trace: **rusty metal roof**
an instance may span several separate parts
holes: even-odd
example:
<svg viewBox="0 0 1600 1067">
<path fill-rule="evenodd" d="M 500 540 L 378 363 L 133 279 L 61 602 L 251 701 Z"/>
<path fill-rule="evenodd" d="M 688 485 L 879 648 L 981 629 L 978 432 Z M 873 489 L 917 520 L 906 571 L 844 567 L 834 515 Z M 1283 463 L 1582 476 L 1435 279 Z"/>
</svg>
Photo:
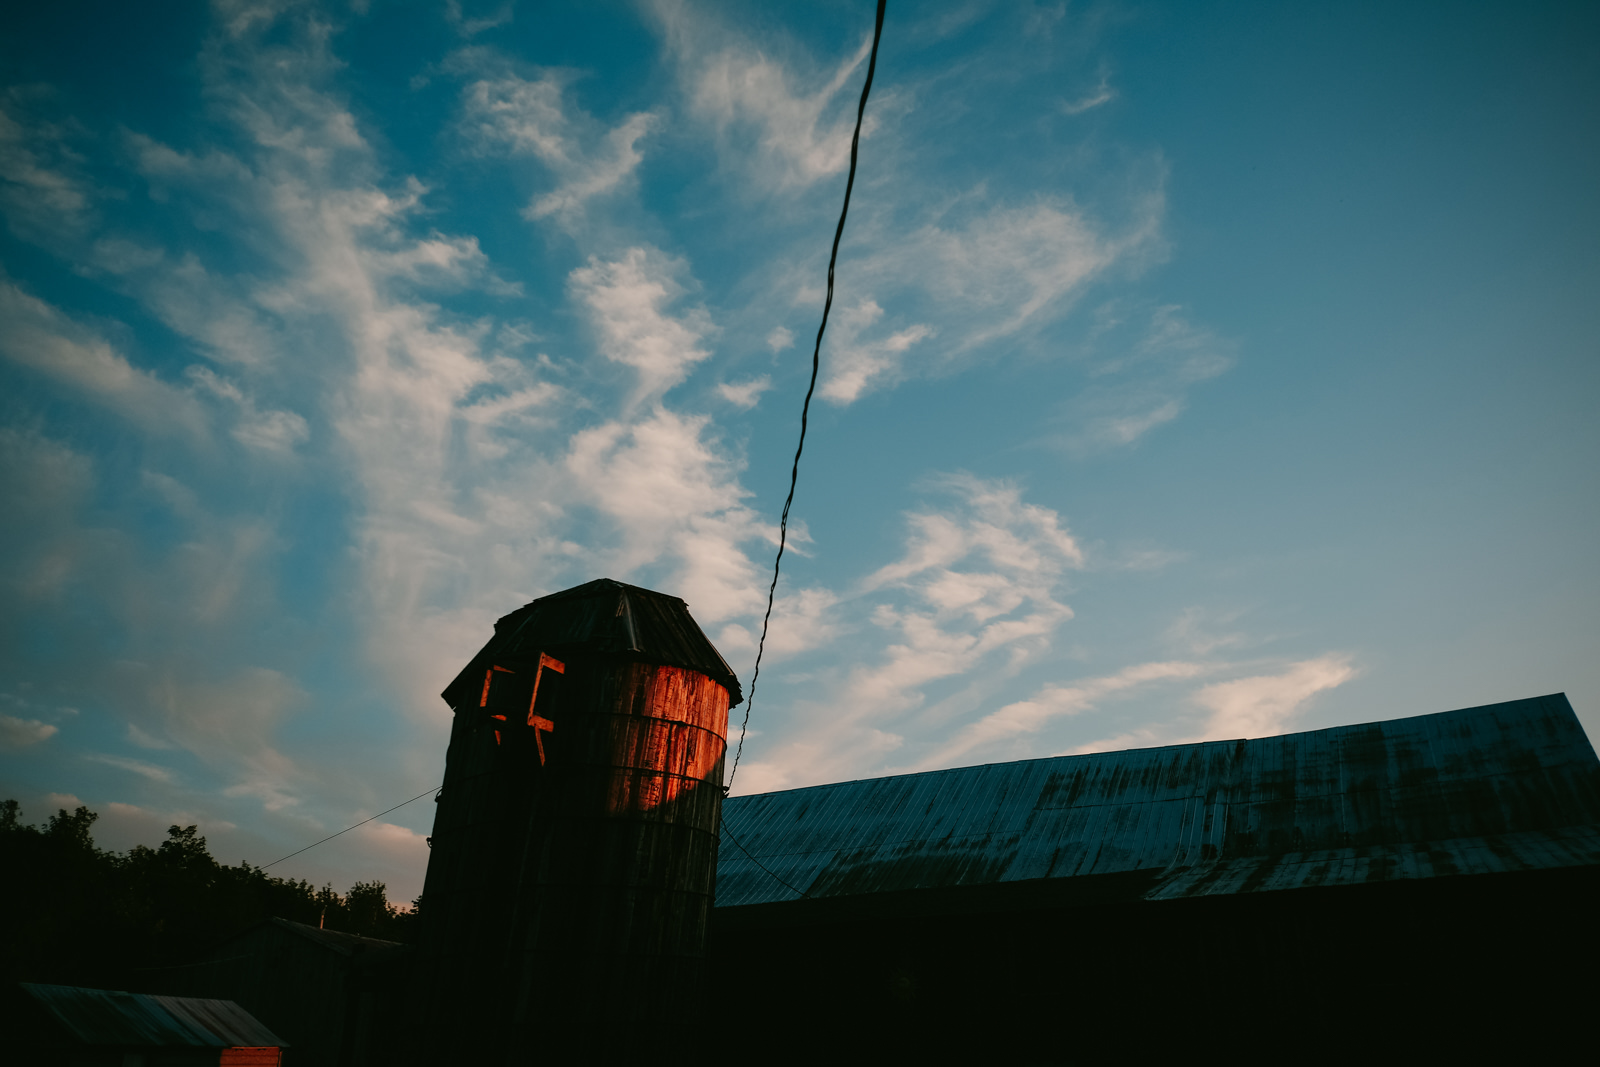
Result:
<svg viewBox="0 0 1600 1067">
<path fill-rule="evenodd" d="M 1142 872 L 1150 876 L 1144 897 L 1160 899 L 1440 876 L 1600 864 L 1600 762 L 1564 694 L 1468 709 L 1288 735 L 993 764 L 729 798 L 722 818 L 742 849 L 725 838 L 718 853 L 718 908 L 813 899 Z"/>
<path fill-rule="evenodd" d="M 605 578 L 535 600 L 496 621 L 495 635 L 441 694 L 453 709 L 463 705 L 482 683 L 482 672 L 498 658 L 525 658 L 543 651 L 558 655 L 564 650 L 579 649 L 698 671 L 723 685 L 730 693 L 730 707 L 742 702 L 742 693 L 736 676 L 687 611 L 687 604 L 679 598 Z"/>
<path fill-rule="evenodd" d="M 284 1042 L 233 1001 L 175 997 L 55 985 L 20 983 L 22 989 L 43 1007 L 79 1043 L 92 1046 L 183 1047 L 231 1048 L 242 1047 L 288 1047 Z"/>
</svg>

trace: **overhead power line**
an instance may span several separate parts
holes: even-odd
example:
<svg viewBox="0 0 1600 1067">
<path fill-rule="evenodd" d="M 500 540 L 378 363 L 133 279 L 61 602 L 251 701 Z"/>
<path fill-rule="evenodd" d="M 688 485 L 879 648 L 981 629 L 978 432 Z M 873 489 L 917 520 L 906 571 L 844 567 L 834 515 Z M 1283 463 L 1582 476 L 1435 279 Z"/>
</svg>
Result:
<svg viewBox="0 0 1600 1067">
<path fill-rule="evenodd" d="M 285 856 L 271 862 L 257 869 L 264 870 L 335 838 L 347 832 L 407 805 L 442 788 L 442 784 L 430 789 L 375 815 L 343 829 L 333 834 Z"/>
<path fill-rule="evenodd" d="M 825 304 L 814 347 L 809 384 L 802 407 L 799 439 L 791 471 L 791 481 L 780 519 L 780 538 L 749 693 L 734 762 L 724 789 L 730 791 L 738 768 L 755 694 L 786 542 L 787 523 L 796 490 L 799 464 L 805 441 L 810 403 L 816 386 L 820 362 L 820 349 L 834 296 L 836 262 L 847 216 L 857 168 L 859 142 L 865 110 L 874 78 L 876 61 L 883 28 L 886 0 L 878 0 L 873 41 L 865 80 L 858 105 L 858 112 L 851 144 L 849 169 L 843 203 L 832 245 L 828 266 Z"/>
<path fill-rule="evenodd" d="M 723 820 L 719 826 L 720 831 L 728 837 L 752 863 L 779 883 L 803 898 L 809 898 L 809 893 L 795 886 L 780 876 L 765 865 L 752 853 L 743 844 Z"/>
</svg>

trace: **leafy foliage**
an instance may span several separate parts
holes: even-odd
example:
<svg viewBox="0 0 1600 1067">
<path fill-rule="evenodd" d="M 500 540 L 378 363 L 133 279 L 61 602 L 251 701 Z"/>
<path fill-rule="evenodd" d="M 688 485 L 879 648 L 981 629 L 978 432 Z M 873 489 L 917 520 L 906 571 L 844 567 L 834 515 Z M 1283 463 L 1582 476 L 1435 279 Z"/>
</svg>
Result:
<svg viewBox="0 0 1600 1067">
<path fill-rule="evenodd" d="M 98 815 L 82 805 L 70 813 L 62 808 L 41 827 L 23 823 L 18 802 L 8 798 L 0 803 L 0 910 L 6 918 L 7 935 L 0 944 L 0 981 L 26 980 L 118 988 L 138 988 L 140 973 L 201 959 L 221 940 L 262 919 L 275 916 L 343 932 L 394 941 L 409 941 L 417 912 L 389 903 L 382 881 L 357 882 L 345 896 L 328 886 L 276 877 L 246 863 L 233 867 L 216 862 L 196 826 L 171 826 L 159 847 L 136 846 L 124 854 L 98 849 L 91 832 Z"/>
</svg>

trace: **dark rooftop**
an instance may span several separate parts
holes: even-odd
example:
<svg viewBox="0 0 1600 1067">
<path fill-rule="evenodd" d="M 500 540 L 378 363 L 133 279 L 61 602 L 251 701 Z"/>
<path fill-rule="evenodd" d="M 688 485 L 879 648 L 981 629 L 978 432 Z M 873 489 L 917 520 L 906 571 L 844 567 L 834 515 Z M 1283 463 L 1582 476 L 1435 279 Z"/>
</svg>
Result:
<svg viewBox="0 0 1600 1067">
<path fill-rule="evenodd" d="M 287 1047 L 284 1042 L 233 1001 L 153 995 L 67 986 L 21 983 L 19 987 L 44 1009 L 78 1044 L 92 1046 L 181 1047 L 223 1048 L 250 1047 Z"/>
<path fill-rule="evenodd" d="M 368 952 L 404 947 L 401 943 L 312 926 L 279 917 L 270 917 L 242 930 L 226 940 L 231 941 L 253 935 L 263 927 L 274 927 L 290 932 L 340 955 L 350 956 Z"/>
<path fill-rule="evenodd" d="M 722 684 L 729 691 L 731 707 L 741 702 L 743 696 L 736 676 L 689 614 L 687 604 L 679 598 L 604 578 L 535 600 L 496 621 L 495 635 L 441 694 L 453 709 L 463 705 L 482 683 L 482 673 L 495 660 L 534 656 L 542 651 L 557 655 L 573 649 L 609 654 L 697 671 Z"/>
<path fill-rule="evenodd" d="M 1060 757 L 937 771 L 729 798 L 724 805 L 725 837 L 718 854 L 717 909 L 810 899 L 855 898 L 917 890 L 1029 883 L 1040 885 L 1109 874 L 1133 878 L 1146 900 L 1600 864 L 1600 762 L 1564 694 L 1468 709 L 1280 736 Z"/>
</svg>

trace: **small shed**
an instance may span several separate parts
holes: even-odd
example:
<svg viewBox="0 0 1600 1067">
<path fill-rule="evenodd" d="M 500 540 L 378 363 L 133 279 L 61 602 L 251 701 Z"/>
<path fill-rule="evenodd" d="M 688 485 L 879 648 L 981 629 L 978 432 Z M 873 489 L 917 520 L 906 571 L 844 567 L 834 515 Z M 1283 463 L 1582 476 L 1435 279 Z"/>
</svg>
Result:
<svg viewBox="0 0 1600 1067">
<path fill-rule="evenodd" d="M 311 926 L 281 918 L 271 918 L 252 925 L 218 945 L 209 960 L 169 971 L 163 982 L 172 992 L 228 998 L 247 1008 L 291 1040 L 296 1048 L 291 1061 L 301 1067 L 356 1067 L 385 1061 L 390 1021 L 383 1017 L 384 1007 L 400 999 L 394 987 L 402 980 L 409 958 L 410 946 Z"/>
<path fill-rule="evenodd" d="M 154 995 L 55 985 L 21 983 L 22 1047 L 29 1063 L 78 1067 L 195 1067 L 202 1065 L 249 1065 L 253 1067 L 277 1067 L 286 1044 L 234 1001 Z"/>
</svg>

